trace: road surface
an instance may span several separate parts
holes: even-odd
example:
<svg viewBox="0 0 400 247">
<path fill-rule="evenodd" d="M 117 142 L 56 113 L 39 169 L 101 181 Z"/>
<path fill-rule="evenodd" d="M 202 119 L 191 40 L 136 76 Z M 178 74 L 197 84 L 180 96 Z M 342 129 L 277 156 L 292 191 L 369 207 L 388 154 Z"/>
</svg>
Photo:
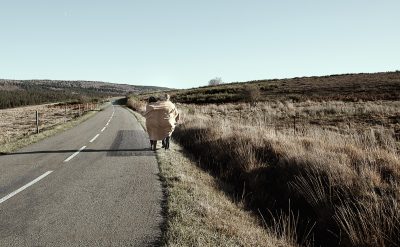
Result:
<svg viewBox="0 0 400 247">
<path fill-rule="evenodd" d="M 154 152 L 150 151 L 147 135 L 131 113 L 123 107 L 116 105 L 110 106 L 74 128 L 12 153 L 0 156 L 0 246 L 137 246 L 156 245 L 160 238 L 163 221 L 161 203 L 163 199 L 158 167 Z"/>
</svg>

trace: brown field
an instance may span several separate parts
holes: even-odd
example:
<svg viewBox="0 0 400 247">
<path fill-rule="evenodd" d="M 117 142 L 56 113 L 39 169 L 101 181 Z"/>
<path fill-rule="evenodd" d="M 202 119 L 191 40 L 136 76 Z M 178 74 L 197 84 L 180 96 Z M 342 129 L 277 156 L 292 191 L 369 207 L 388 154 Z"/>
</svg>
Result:
<svg viewBox="0 0 400 247">
<path fill-rule="evenodd" d="M 307 242 L 325 246 L 398 246 L 400 242 L 400 168 L 399 141 L 400 119 L 400 101 L 354 102 L 333 101 L 325 102 L 315 102 L 309 101 L 298 103 L 280 101 L 259 103 L 253 107 L 248 104 L 199 105 L 180 105 L 183 117 L 182 123 L 175 131 L 174 138 L 199 160 L 199 165 L 212 174 L 234 185 L 235 191 L 231 195 L 244 197 L 247 207 L 260 212 L 269 225 L 275 225 L 275 218 L 291 216 L 297 219 L 297 227 L 293 234 L 301 242 Z"/>
<path fill-rule="evenodd" d="M 333 246 L 400 246 L 400 101 L 375 101 L 361 102 L 328 101 L 316 102 L 308 100 L 303 102 L 283 101 L 259 102 L 255 104 L 239 103 L 199 105 L 189 104 L 177 104 L 182 116 L 182 122 L 176 129 L 173 136 L 194 158 L 195 163 L 207 172 L 231 185 L 234 189 L 219 188 L 231 197 L 233 201 L 242 200 L 246 208 L 251 210 L 261 218 L 269 228 L 279 236 L 285 235 L 287 239 L 296 239 L 300 245 Z M 144 103 L 133 99 L 128 100 L 129 105 L 139 111 L 143 111 Z"/>
<path fill-rule="evenodd" d="M 308 100 L 315 101 L 344 101 L 349 102 L 366 101 L 389 100 L 400 100 L 400 70 L 393 72 L 370 73 L 350 74 L 307 77 L 302 77 L 283 79 L 275 79 L 223 84 L 215 86 L 210 86 L 192 89 L 176 90 L 169 91 L 173 102 L 192 104 L 205 104 L 214 103 L 219 104 L 224 103 L 254 101 L 282 101 L 303 102 Z M 153 95 L 158 93 L 154 92 L 147 94 L 143 94 L 138 97 L 146 98 L 151 94 Z"/>
<path fill-rule="evenodd" d="M 72 120 L 92 109 L 97 109 L 97 105 L 93 104 L 70 104 L 66 105 L 62 104 L 44 104 L 46 105 L 41 105 L 22 107 L 7 109 L 0 109 L 0 145 L 10 142 L 32 135 L 36 133 L 36 111 L 39 111 L 39 130 L 42 131 L 53 128 L 53 127 Z"/>
</svg>

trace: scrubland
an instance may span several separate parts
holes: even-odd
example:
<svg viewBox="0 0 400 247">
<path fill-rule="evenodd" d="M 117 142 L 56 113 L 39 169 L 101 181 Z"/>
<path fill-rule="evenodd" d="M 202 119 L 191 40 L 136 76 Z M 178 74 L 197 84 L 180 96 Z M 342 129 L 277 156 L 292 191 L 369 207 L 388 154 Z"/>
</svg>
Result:
<svg viewBox="0 0 400 247">
<path fill-rule="evenodd" d="M 80 120 L 79 117 L 93 110 L 98 110 L 99 108 L 98 104 L 63 104 L 48 104 L 22 107 L 5 109 L 0 109 L 0 152 L 8 152 L 43 138 L 47 137 L 47 135 L 56 131 L 55 128 L 62 130 L 65 126 L 61 126 L 75 121 L 74 124 L 79 123 L 74 120 Z M 39 114 L 39 132 L 48 132 L 40 136 L 36 135 L 36 110 Z"/>
<path fill-rule="evenodd" d="M 239 104 L 207 105 L 181 105 L 183 122 L 175 132 L 174 138 L 199 160 L 198 165 L 216 176 L 234 185 L 235 191 L 231 196 L 243 198 L 244 203 L 267 222 L 270 227 L 274 227 L 278 219 L 291 219 L 296 222 L 296 227 L 291 229 L 291 233 L 299 242 L 325 246 L 400 246 L 400 164 L 399 149 L 400 101 L 350 102 L 335 101 L 327 102 L 313 102 L 309 101 L 298 103 L 277 101 L 260 103 L 255 106 L 243 103 Z"/>
<path fill-rule="evenodd" d="M 381 101 L 355 102 L 329 101 L 315 102 L 310 100 L 302 102 L 284 101 L 262 102 L 254 104 L 238 103 L 198 105 L 190 104 L 178 104 L 181 114 L 181 124 L 176 128 L 173 137 L 192 157 L 198 167 L 231 186 L 215 186 L 220 190 L 225 192 L 233 202 L 240 202 L 244 209 L 250 210 L 261 219 L 265 228 L 279 236 L 285 236 L 287 246 L 296 242 L 300 245 L 319 246 L 400 246 L 400 158 L 399 154 L 400 108 L 400 101 Z M 143 109 L 143 103 L 134 100 L 130 103 L 138 110 Z"/>
<path fill-rule="evenodd" d="M 300 77 L 284 79 L 274 79 L 232 83 L 190 89 L 176 90 L 170 90 L 169 93 L 173 102 L 192 104 L 200 104 L 241 102 L 250 100 L 254 100 L 255 95 L 258 101 L 285 101 L 290 100 L 294 102 L 303 102 L 309 100 L 321 102 L 322 101 L 337 101 L 356 102 L 360 100 L 366 101 L 389 100 L 400 100 L 400 71 L 393 72 L 370 73 L 350 74 L 305 77 Z"/>
<path fill-rule="evenodd" d="M 232 199 L 227 191 L 233 191 L 235 187 L 209 174 L 197 165 L 197 160 L 191 155 L 187 153 L 181 145 L 172 140 L 169 151 L 158 149 L 156 153 L 159 164 L 160 175 L 166 197 L 164 208 L 164 212 L 166 219 L 164 226 L 163 236 L 160 243 L 163 246 L 254 246 L 282 247 L 298 246 L 294 237 L 288 231 L 293 224 L 287 225 L 288 221 L 279 218 L 274 227 L 266 227 L 262 219 L 244 207 L 242 198 Z M 143 116 L 134 112 L 134 114 L 145 129 L 145 121 Z M 226 188 L 221 191 L 221 187 Z"/>
</svg>

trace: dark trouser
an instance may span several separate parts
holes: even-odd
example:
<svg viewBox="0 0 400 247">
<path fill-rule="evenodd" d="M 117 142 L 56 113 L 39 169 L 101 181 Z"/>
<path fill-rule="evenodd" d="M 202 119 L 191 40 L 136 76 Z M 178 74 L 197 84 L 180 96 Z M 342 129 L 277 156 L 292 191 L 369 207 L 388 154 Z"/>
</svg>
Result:
<svg viewBox="0 0 400 247">
<path fill-rule="evenodd" d="M 162 148 L 169 149 L 170 145 L 170 138 L 169 136 L 165 138 L 162 141 Z M 157 140 L 150 140 L 151 150 L 155 151 L 156 149 L 157 144 Z"/>
<path fill-rule="evenodd" d="M 157 140 L 150 140 L 150 142 L 151 150 L 155 151 L 156 149 L 157 144 Z"/>
<path fill-rule="evenodd" d="M 162 147 L 166 149 L 169 149 L 170 137 L 169 136 L 167 137 L 162 140 Z"/>
</svg>

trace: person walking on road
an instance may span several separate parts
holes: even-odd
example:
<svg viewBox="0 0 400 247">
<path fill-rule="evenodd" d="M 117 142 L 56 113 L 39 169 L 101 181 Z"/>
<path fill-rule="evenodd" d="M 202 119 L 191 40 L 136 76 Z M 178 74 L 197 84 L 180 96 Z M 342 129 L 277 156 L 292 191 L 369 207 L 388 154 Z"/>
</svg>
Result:
<svg viewBox="0 0 400 247">
<path fill-rule="evenodd" d="M 179 120 L 179 113 L 175 105 L 170 100 L 170 96 L 166 93 L 164 100 L 157 100 L 154 96 L 150 97 L 146 106 L 146 111 L 144 115 L 146 119 L 146 125 L 147 131 L 149 135 L 151 150 L 156 150 L 157 142 L 158 140 L 162 140 L 163 148 L 168 149 L 169 147 L 169 140 L 171 135 L 174 130 L 176 125 Z"/>
</svg>

